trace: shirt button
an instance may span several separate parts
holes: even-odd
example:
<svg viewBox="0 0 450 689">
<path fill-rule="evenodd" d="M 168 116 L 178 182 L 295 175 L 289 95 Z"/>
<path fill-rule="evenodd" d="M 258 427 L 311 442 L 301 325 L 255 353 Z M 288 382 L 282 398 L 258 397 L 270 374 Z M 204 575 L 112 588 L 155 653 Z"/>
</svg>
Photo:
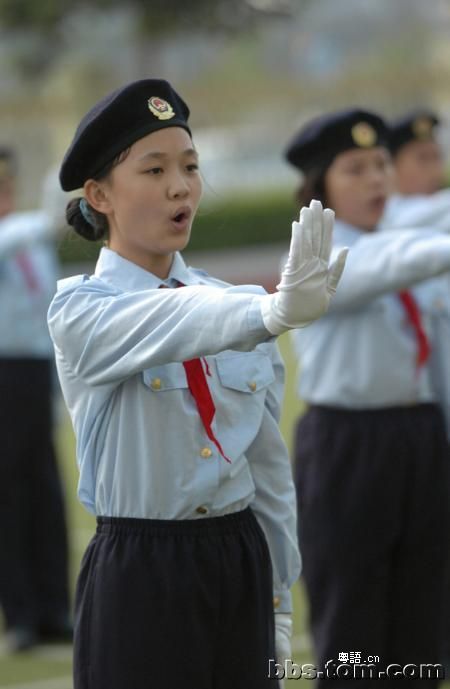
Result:
<svg viewBox="0 0 450 689">
<path fill-rule="evenodd" d="M 256 391 L 257 387 L 257 386 L 256 382 L 252 381 L 250 382 L 248 382 L 248 386 L 251 391 L 254 392 Z"/>
<path fill-rule="evenodd" d="M 162 382 L 161 379 L 157 378 L 153 378 L 151 382 L 151 388 L 154 390 L 160 390 L 162 386 Z"/>
<path fill-rule="evenodd" d="M 273 605 L 276 610 L 280 605 L 281 602 L 280 597 L 276 596 L 273 599 Z"/>
<path fill-rule="evenodd" d="M 196 508 L 196 512 L 199 514 L 204 515 L 208 513 L 208 508 L 204 506 L 200 506 Z"/>
<path fill-rule="evenodd" d="M 212 450 L 208 447 L 203 447 L 200 453 L 201 457 L 206 459 L 211 457 L 212 455 Z"/>
</svg>

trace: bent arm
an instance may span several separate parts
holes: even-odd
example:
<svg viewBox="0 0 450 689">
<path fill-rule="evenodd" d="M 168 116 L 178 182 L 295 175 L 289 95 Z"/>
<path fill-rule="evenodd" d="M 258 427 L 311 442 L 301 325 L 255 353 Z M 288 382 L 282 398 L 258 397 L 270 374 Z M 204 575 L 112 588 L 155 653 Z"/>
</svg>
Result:
<svg viewBox="0 0 450 689">
<path fill-rule="evenodd" d="M 335 296 L 331 303 L 330 312 L 357 308 L 384 294 L 408 288 L 423 281 L 450 271 L 450 236 L 438 232 L 420 233 L 414 230 L 400 230 L 394 233 L 382 232 L 362 236 L 350 249 L 344 271 Z"/>
<path fill-rule="evenodd" d="M 74 373 L 91 385 L 118 383 L 146 368 L 172 362 L 180 362 L 229 349 L 248 351 L 271 336 L 263 325 L 260 302 L 264 297 L 255 286 L 255 293 L 238 293 L 235 288 L 225 289 L 203 286 L 193 286 L 170 290 L 155 289 L 131 293 L 118 292 L 96 279 L 85 279 L 80 283 L 71 285 L 57 293 L 49 309 L 48 318 L 50 333 L 56 348 L 60 350 L 66 362 Z"/>
<path fill-rule="evenodd" d="M 437 230 L 450 233 L 450 189 L 445 189 L 430 195 L 413 197 L 399 207 L 396 211 L 389 214 L 384 225 L 386 230 L 404 228 L 417 228 L 426 231 L 433 230 Z"/>
<path fill-rule="evenodd" d="M 63 229 L 67 226 L 65 218 L 65 211 L 68 199 L 68 195 L 61 190 L 56 172 L 52 169 L 45 177 L 42 189 L 40 209 L 35 211 L 13 213 L 0 220 L 0 260 L 7 257 L 25 247 L 38 243 L 56 240 Z"/>
<path fill-rule="evenodd" d="M 8 216 L 0 222 L 0 260 L 5 258 L 25 247 L 37 243 L 53 239 L 54 235 L 52 227 L 47 214 L 42 211 L 32 211 L 34 212 L 15 213 Z"/>
</svg>

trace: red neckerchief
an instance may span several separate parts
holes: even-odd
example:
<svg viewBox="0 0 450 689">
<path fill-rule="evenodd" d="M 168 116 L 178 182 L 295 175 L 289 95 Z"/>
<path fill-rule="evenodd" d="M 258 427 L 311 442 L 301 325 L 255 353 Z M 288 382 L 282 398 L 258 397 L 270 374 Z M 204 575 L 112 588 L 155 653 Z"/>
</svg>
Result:
<svg viewBox="0 0 450 689">
<path fill-rule="evenodd" d="M 207 375 L 211 377 L 211 372 L 205 359 L 196 358 L 182 363 L 186 374 L 189 389 L 194 399 L 204 428 L 208 437 L 214 444 L 223 458 L 230 463 L 232 462 L 225 454 L 211 427 L 216 411 L 213 399 L 208 385 L 203 366 L 205 366 Z M 184 287 L 184 284 L 179 283 L 177 287 Z M 160 285 L 160 288 L 166 288 L 166 285 Z"/>
<path fill-rule="evenodd" d="M 416 301 L 411 292 L 404 290 L 398 293 L 405 310 L 409 321 L 415 332 L 417 343 L 416 365 L 418 369 L 426 363 L 431 353 L 431 346 L 423 326 L 419 309 Z"/>
</svg>

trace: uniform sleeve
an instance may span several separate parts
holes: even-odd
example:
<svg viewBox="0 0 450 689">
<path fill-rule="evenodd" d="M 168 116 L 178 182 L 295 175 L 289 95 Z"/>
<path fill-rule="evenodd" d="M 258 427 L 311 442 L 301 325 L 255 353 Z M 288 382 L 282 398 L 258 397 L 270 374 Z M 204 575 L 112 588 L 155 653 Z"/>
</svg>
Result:
<svg viewBox="0 0 450 689">
<path fill-rule="evenodd" d="M 27 213 L 18 213 L 12 214 L 0 222 L 0 260 L 5 258 L 24 247 L 50 240 L 54 238 L 54 229 L 51 219 L 48 214 L 43 211 L 36 211 Z"/>
<path fill-rule="evenodd" d="M 425 231 L 434 230 L 438 230 L 450 233 L 450 189 L 445 189 L 430 195 L 408 198 L 407 203 L 401 205 L 396 212 L 388 216 L 386 223 L 386 229 L 401 228 L 418 228 Z"/>
<path fill-rule="evenodd" d="M 423 281 L 450 271 L 450 236 L 437 232 L 418 233 L 414 230 L 399 230 L 395 232 L 378 232 L 372 235 L 364 235 L 350 248 L 345 268 L 336 293 L 331 302 L 330 312 L 342 311 L 361 307 L 367 302 L 387 293 L 408 288 Z"/>
<path fill-rule="evenodd" d="M 297 539 L 297 518 L 296 497 L 291 466 L 286 446 L 281 436 L 278 424 L 284 385 L 284 367 L 277 348 L 274 344 L 273 362 L 276 380 L 268 389 L 263 419 L 258 435 L 246 452 L 255 486 L 255 495 L 251 507 L 266 537 L 272 561 L 275 611 L 287 613 L 292 612 L 292 605 L 290 588 L 300 575 L 301 563 Z"/>
<path fill-rule="evenodd" d="M 263 297 L 259 294 L 237 293 L 233 287 L 229 290 L 206 286 L 195 286 L 163 290 L 153 289 L 130 293 L 117 292 L 98 279 L 86 279 L 81 284 L 69 285 L 56 294 L 48 312 L 49 330 L 55 346 L 73 373 L 90 385 L 116 384 L 147 368 L 172 362 L 182 362 L 196 357 L 214 354 L 227 349 L 250 351 L 259 343 L 271 338 L 263 324 L 260 303 Z"/>
</svg>

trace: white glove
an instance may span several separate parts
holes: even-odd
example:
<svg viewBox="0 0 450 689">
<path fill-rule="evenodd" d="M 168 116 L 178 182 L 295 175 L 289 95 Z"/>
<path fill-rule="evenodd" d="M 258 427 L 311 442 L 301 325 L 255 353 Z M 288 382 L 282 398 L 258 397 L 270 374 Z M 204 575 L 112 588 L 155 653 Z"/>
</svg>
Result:
<svg viewBox="0 0 450 689">
<path fill-rule="evenodd" d="M 291 638 L 292 634 L 292 615 L 288 613 L 275 613 L 275 640 L 276 662 L 285 668 L 285 661 L 292 658 Z M 280 688 L 284 687 L 284 681 L 279 679 Z"/>
<path fill-rule="evenodd" d="M 330 267 L 329 263 L 332 246 L 332 237 L 334 218 L 334 212 L 329 209 L 323 210 L 320 201 L 312 200 L 309 208 L 302 207 L 299 222 L 293 222 L 289 256 L 275 294 L 266 295 L 262 300 L 261 309 L 265 327 L 272 335 L 279 335 L 287 330 L 302 327 L 322 316 L 328 309 L 330 300 L 335 291 L 344 268 L 348 249 L 341 250 L 335 262 Z"/>
<path fill-rule="evenodd" d="M 43 182 L 41 196 L 41 209 L 48 217 L 48 239 L 56 239 L 61 232 L 67 228 L 67 224 L 65 215 L 66 207 L 70 197 L 66 192 L 62 191 L 59 180 L 57 167 L 53 167 L 47 173 Z"/>
</svg>

